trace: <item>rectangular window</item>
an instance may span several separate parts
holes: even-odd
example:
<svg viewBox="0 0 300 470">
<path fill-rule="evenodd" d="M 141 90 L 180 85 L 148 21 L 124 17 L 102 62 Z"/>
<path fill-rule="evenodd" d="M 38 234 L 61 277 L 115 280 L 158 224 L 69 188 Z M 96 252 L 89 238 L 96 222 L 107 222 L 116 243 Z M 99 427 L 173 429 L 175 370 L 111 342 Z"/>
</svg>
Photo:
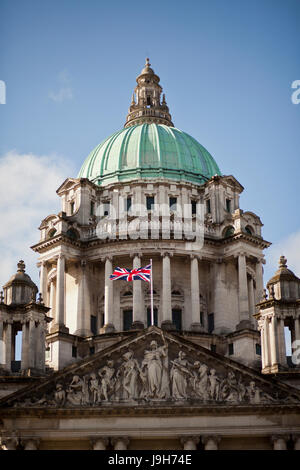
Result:
<svg viewBox="0 0 300 470">
<path fill-rule="evenodd" d="M 208 313 L 208 333 L 212 333 L 214 329 L 214 313 L 210 313 L 209 315 Z"/>
<path fill-rule="evenodd" d="M 206 211 L 207 213 L 211 213 L 211 206 L 210 199 L 209 199 L 207 200 L 206 201 Z"/>
<path fill-rule="evenodd" d="M 192 211 L 192 215 L 195 215 L 197 210 L 197 201 L 193 200 L 191 201 Z"/>
<path fill-rule="evenodd" d="M 90 207 L 90 215 L 93 216 L 94 214 L 95 203 L 92 201 L 91 200 Z"/>
<path fill-rule="evenodd" d="M 255 346 L 256 350 L 256 354 L 260 356 L 261 356 L 261 345 L 258 343 L 257 342 Z"/>
<path fill-rule="evenodd" d="M 90 354 L 91 355 L 93 355 L 95 352 L 95 347 L 91 347 L 89 348 Z"/>
<path fill-rule="evenodd" d="M 200 311 L 200 323 L 203 327 L 204 323 L 204 312 L 202 311 Z"/>
<path fill-rule="evenodd" d="M 152 196 L 147 196 L 146 199 L 146 203 L 147 211 L 153 210 L 154 202 L 154 197 Z"/>
<path fill-rule="evenodd" d="M 76 346 L 72 346 L 72 357 L 77 358 L 77 347 Z"/>
<path fill-rule="evenodd" d="M 176 330 L 179 330 L 179 332 L 182 328 L 182 313 L 180 309 L 172 309 L 172 321 L 173 325 L 175 325 Z"/>
<path fill-rule="evenodd" d="M 93 335 L 96 335 L 97 333 L 97 317 L 95 315 L 91 315 L 90 320 L 90 328 Z"/>
<path fill-rule="evenodd" d="M 70 204 L 70 208 L 71 216 L 74 212 L 75 206 L 75 202 L 71 202 Z"/>
<path fill-rule="evenodd" d="M 105 216 L 109 216 L 110 212 L 110 202 L 107 202 L 103 204 L 104 211 L 103 215 Z"/>
<path fill-rule="evenodd" d="M 216 345 L 215 344 L 211 344 L 210 348 L 212 352 L 216 353 Z"/>
<path fill-rule="evenodd" d="M 230 213 L 231 211 L 231 201 L 230 199 L 226 199 L 226 211 Z"/>
<path fill-rule="evenodd" d="M 131 208 L 132 204 L 132 199 L 131 197 L 127 197 L 126 202 L 126 211 L 129 212 Z"/>
<path fill-rule="evenodd" d="M 228 347 L 228 351 L 229 355 L 233 355 L 234 353 L 234 347 L 233 343 L 229 343 Z"/>
<path fill-rule="evenodd" d="M 154 320 L 154 325 L 157 326 L 158 326 L 158 313 L 157 308 L 153 308 Z M 147 325 L 148 327 L 151 326 L 151 308 L 148 308 L 147 311 Z"/>
<path fill-rule="evenodd" d="M 175 211 L 176 211 L 177 207 L 177 198 L 175 197 L 170 197 L 169 200 L 169 204 L 170 210 Z"/>
<path fill-rule="evenodd" d="M 133 314 L 132 310 L 124 310 L 123 313 L 123 330 L 126 331 L 131 329 L 133 320 Z"/>
</svg>

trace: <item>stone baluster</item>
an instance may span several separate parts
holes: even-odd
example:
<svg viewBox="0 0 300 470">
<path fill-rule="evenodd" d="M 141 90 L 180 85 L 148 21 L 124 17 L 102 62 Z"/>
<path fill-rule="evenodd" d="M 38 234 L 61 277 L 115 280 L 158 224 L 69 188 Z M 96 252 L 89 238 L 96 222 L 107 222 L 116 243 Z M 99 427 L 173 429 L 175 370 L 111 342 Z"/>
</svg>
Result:
<svg viewBox="0 0 300 470">
<path fill-rule="evenodd" d="M 113 322 L 113 311 L 114 313 L 113 304 L 113 282 L 115 281 L 110 280 L 110 276 L 112 273 L 112 257 L 105 257 L 105 287 L 104 291 L 105 295 L 104 304 L 104 325 L 101 331 L 105 333 L 113 332 L 115 330 Z"/>
<path fill-rule="evenodd" d="M 200 321 L 200 299 L 199 276 L 198 258 L 194 255 L 191 255 L 190 274 L 191 296 L 192 315 L 192 319 L 191 330 L 196 331 L 201 331 L 202 329 Z"/>
<path fill-rule="evenodd" d="M 128 437 L 126 436 L 123 436 L 119 437 L 115 437 L 111 439 L 112 445 L 114 446 L 114 450 L 126 450 L 130 441 Z"/>
<path fill-rule="evenodd" d="M 183 450 L 197 450 L 197 444 L 198 444 L 200 439 L 199 436 L 182 436 L 180 440 L 182 447 L 183 445 Z"/>
<path fill-rule="evenodd" d="M 220 437 L 218 436 L 205 436 L 201 438 L 204 445 L 204 449 L 207 450 L 218 450 L 219 443 L 220 441 Z"/>
<path fill-rule="evenodd" d="M 273 444 L 273 450 L 287 450 L 287 444 L 288 436 L 286 435 L 273 435 L 271 438 L 271 440 Z"/>
<path fill-rule="evenodd" d="M 106 437 L 97 437 L 91 439 L 91 444 L 92 450 L 106 450 L 107 447 L 109 443 L 109 439 Z"/>
<path fill-rule="evenodd" d="M 134 281 L 132 281 L 133 285 L 133 320 L 132 329 L 144 329 L 144 305 L 143 300 L 142 283 L 139 279 Z M 133 254 L 133 269 L 137 269 L 141 267 L 141 259 L 139 254 Z"/>
<path fill-rule="evenodd" d="M 171 271 L 170 254 L 166 252 L 162 254 L 163 258 L 163 262 L 162 285 L 162 320 L 161 327 L 164 329 L 173 329 L 172 316 L 171 292 Z"/>
</svg>

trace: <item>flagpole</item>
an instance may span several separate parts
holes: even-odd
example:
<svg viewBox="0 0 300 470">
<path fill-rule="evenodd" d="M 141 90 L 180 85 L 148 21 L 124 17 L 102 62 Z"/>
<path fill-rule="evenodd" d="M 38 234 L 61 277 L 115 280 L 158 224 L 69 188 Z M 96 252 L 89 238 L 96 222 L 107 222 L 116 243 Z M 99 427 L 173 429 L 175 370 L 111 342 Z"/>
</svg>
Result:
<svg viewBox="0 0 300 470">
<path fill-rule="evenodd" d="M 152 259 L 150 259 L 151 269 L 150 283 L 151 297 L 151 326 L 155 325 L 154 324 L 154 318 L 153 301 L 153 272 Z"/>
</svg>

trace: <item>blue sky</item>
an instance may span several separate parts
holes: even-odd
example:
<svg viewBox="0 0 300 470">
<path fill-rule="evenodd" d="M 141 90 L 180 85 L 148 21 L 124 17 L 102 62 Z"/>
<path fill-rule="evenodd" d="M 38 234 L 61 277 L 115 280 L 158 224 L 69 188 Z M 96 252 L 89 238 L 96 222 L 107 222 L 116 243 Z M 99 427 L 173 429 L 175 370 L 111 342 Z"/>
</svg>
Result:
<svg viewBox="0 0 300 470">
<path fill-rule="evenodd" d="M 2 215 L 2 227 L 0 231 L 1 285 L 15 270 L 16 262 L 22 257 L 28 265 L 29 272 L 37 281 L 36 257 L 28 247 L 38 241 L 38 226 L 41 219 L 59 209 L 55 190 L 65 178 L 76 176 L 86 156 L 102 140 L 123 126 L 136 79 L 148 55 L 153 68 L 160 77 L 175 126 L 191 134 L 214 156 L 223 174 L 233 174 L 245 188 L 241 201 L 241 208 L 257 213 L 262 218 L 264 238 L 274 243 L 267 258 L 265 281 L 276 269 L 276 259 L 282 251 L 288 258 L 289 265 L 300 276 L 299 175 L 300 171 L 299 142 L 300 106 L 292 103 L 292 82 L 300 79 L 300 2 L 295 0 L 214 0 L 177 2 L 168 0 L 145 2 L 136 1 L 52 0 L 0 0 L 0 80 L 6 81 L 6 105 L 0 105 L 0 211 Z"/>
</svg>

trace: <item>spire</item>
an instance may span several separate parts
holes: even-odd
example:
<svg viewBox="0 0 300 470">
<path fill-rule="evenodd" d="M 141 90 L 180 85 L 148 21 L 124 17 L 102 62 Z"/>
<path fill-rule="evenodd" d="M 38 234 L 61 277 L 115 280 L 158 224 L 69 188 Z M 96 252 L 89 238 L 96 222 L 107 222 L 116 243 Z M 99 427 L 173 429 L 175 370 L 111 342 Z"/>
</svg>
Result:
<svg viewBox="0 0 300 470">
<path fill-rule="evenodd" d="M 154 123 L 163 124 L 172 127 L 174 126 L 172 122 L 168 107 L 165 100 L 165 96 L 164 94 L 161 102 L 162 87 L 159 85 L 160 79 L 154 72 L 151 66 L 149 58 L 146 58 L 146 63 L 140 74 L 136 79 L 137 83 L 132 98 L 131 103 L 124 127 L 129 127 L 137 124 L 148 123 Z M 134 94 L 137 98 L 135 103 Z"/>
</svg>

